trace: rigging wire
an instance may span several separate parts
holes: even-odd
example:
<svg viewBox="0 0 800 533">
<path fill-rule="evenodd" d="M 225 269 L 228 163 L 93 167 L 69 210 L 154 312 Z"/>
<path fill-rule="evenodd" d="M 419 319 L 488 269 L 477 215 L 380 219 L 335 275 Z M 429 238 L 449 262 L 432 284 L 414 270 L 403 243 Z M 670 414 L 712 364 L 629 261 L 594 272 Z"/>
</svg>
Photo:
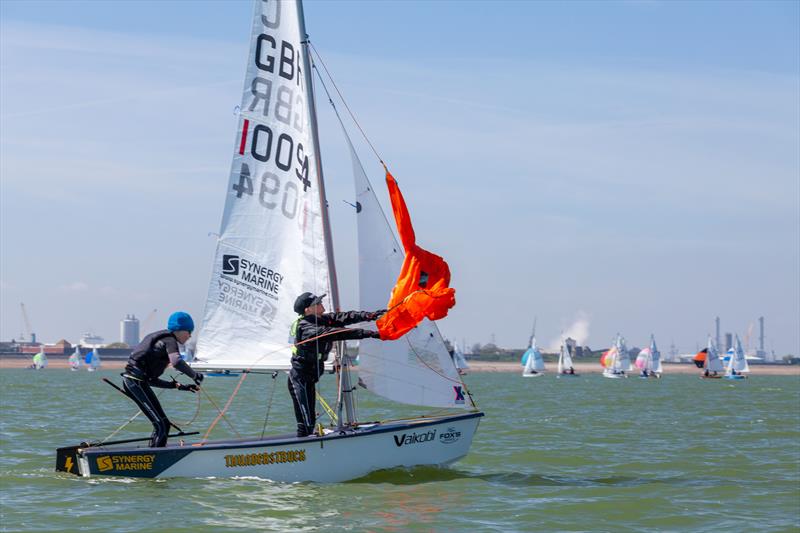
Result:
<svg viewBox="0 0 800 533">
<path fill-rule="evenodd" d="M 269 399 L 268 403 L 263 427 L 262 426 L 261 438 L 263 439 L 269 418 L 275 390 L 276 386 L 276 379 L 278 375 L 278 371 L 274 371 L 272 374 L 272 385 Z"/>
<path fill-rule="evenodd" d="M 324 70 L 327 76 L 330 80 L 340 99 L 347 110 L 354 123 L 355 123 L 362 135 L 381 164 L 386 168 L 386 165 L 368 137 L 348 105 L 330 73 L 316 48 L 310 40 L 308 40 L 308 44 L 318 59 Z M 328 90 L 320 76 L 320 80 L 332 104 Z"/>
</svg>

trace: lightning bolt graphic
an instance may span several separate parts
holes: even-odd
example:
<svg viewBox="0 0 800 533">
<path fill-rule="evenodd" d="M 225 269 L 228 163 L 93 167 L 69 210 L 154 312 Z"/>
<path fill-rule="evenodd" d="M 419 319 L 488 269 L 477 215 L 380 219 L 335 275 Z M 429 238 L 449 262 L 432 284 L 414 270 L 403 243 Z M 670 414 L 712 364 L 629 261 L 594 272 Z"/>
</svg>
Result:
<svg viewBox="0 0 800 533">
<path fill-rule="evenodd" d="M 65 465 L 64 465 L 67 472 L 71 472 L 71 470 L 73 466 L 72 457 L 70 456 L 68 456 L 65 461 Z"/>
</svg>

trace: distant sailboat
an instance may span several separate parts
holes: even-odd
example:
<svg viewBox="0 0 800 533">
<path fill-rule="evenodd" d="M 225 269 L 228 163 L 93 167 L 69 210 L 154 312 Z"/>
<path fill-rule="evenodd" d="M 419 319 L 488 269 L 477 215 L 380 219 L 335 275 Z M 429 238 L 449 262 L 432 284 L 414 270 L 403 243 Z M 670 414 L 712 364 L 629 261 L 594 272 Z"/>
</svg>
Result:
<svg viewBox="0 0 800 533">
<path fill-rule="evenodd" d="M 525 366 L 524 367 L 522 375 L 524 377 L 535 377 L 542 376 L 546 368 L 544 362 L 542 355 L 536 346 L 535 337 L 531 337 L 528 348 L 522 357 Z"/>
<path fill-rule="evenodd" d="M 650 346 L 641 350 L 638 355 L 635 362 L 635 366 L 641 370 L 640 378 L 648 378 L 652 377 L 656 378 L 660 378 L 663 368 L 661 362 L 660 352 L 657 349 L 653 334 L 651 337 L 651 341 Z"/>
<path fill-rule="evenodd" d="M 33 356 L 32 364 L 32 368 L 38 370 L 46 368 L 48 364 L 47 358 L 42 347 L 39 352 Z"/>
<path fill-rule="evenodd" d="M 701 377 L 707 379 L 717 379 L 723 377 L 718 373 L 723 371 L 723 366 L 715 344 L 709 335 L 707 347 L 699 352 L 694 356 L 693 360 L 698 368 L 703 368 L 704 371 Z"/>
<path fill-rule="evenodd" d="M 97 370 L 101 365 L 101 360 L 97 348 L 94 348 L 86 355 L 85 362 L 88 371 L 92 372 Z"/>
<path fill-rule="evenodd" d="M 727 365 L 725 377 L 727 379 L 745 379 L 748 377 L 744 373 L 750 372 L 748 363 L 738 335 L 735 336 L 735 347 Z"/>
<path fill-rule="evenodd" d="M 456 342 L 454 346 L 453 360 L 458 371 L 459 375 L 464 375 L 469 368 L 469 366 L 462 351 Z"/>
<path fill-rule="evenodd" d="M 617 334 L 614 344 L 601 358 L 601 364 L 604 368 L 603 377 L 615 379 L 628 377 L 626 373 L 632 369 L 630 360 L 624 338 L 619 334 Z"/>
<path fill-rule="evenodd" d="M 558 371 L 557 377 L 576 377 L 579 375 L 574 372 L 572 359 L 569 348 L 566 343 L 562 343 L 558 362 L 557 373 Z"/>
<path fill-rule="evenodd" d="M 80 369 L 81 364 L 81 360 L 80 351 L 78 347 L 76 347 L 73 353 L 69 356 L 68 362 L 72 371 L 76 371 Z"/>
</svg>

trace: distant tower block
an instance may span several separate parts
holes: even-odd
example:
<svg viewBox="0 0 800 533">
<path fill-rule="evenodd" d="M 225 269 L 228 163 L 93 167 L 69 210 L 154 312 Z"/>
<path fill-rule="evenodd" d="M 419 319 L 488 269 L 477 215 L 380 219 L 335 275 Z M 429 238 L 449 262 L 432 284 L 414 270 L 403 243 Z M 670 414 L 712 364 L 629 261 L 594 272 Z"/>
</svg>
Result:
<svg viewBox="0 0 800 533">
<path fill-rule="evenodd" d="M 760 357 L 764 357 L 766 353 L 764 346 L 764 318 L 762 315 L 759 319 L 759 325 L 760 329 L 759 338 L 759 348 L 757 354 Z"/>
<path fill-rule="evenodd" d="M 733 334 L 731 333 L 725 333 L 725 350 L 726 352 L 732 348 L 733 346 Z"/>
<path fill-rule="evenodd" d="M 720 318 L 717 316 L 715 320 L 716 330 L 715 337 L 715 341 L 717 349 L 719 350 L 721 346 L 720 339 Z"/>
<path fill-rule="evenodd" d="M 120 341 L 131 347 L 134 347 L 139 344 L 139 320 L 133 315 L 127 315 L 120 323 Z"/>
</svg>

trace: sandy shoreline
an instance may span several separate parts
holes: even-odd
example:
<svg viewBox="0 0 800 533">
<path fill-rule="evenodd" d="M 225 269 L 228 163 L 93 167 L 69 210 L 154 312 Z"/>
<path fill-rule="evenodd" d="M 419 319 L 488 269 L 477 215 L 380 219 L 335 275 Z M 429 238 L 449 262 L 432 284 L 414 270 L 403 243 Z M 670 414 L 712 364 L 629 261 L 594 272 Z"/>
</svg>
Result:
<svg viewBox="0 0 800 533">
<path fill-rule="evenodd" d="M 521 365 L 513 362 L 493 362 L 468 360 L 470 366 L 468 373 L 502 372 L 509 373 L 521 373 L 522 369 Z M 787 375 L 800 376 L 800 365 L 750 365 L 751 375 Z M 676 364 L 664 363 L 664 374 L 699 374 L 699 370 L 692 364 Z M 29 367 L 31 363 L 29 359 L 7 358 L 0 358 L 0 369 L 25 368 Z M 579 362 L 575 364 L 575 371 L 579 374 L 600 374 L 603 370 L 598 363 Z M 68 361 L 64 358 L 56 358 L 50 357 L 48 361 L 48 369 L 69 369 Z M 101 367 L 106 370 L 122 369 L 126 365 L 126 360 L 104 360 Z M 555 364 L 549 364 L 546 373 L 555 374 Z"/>
</svg>

